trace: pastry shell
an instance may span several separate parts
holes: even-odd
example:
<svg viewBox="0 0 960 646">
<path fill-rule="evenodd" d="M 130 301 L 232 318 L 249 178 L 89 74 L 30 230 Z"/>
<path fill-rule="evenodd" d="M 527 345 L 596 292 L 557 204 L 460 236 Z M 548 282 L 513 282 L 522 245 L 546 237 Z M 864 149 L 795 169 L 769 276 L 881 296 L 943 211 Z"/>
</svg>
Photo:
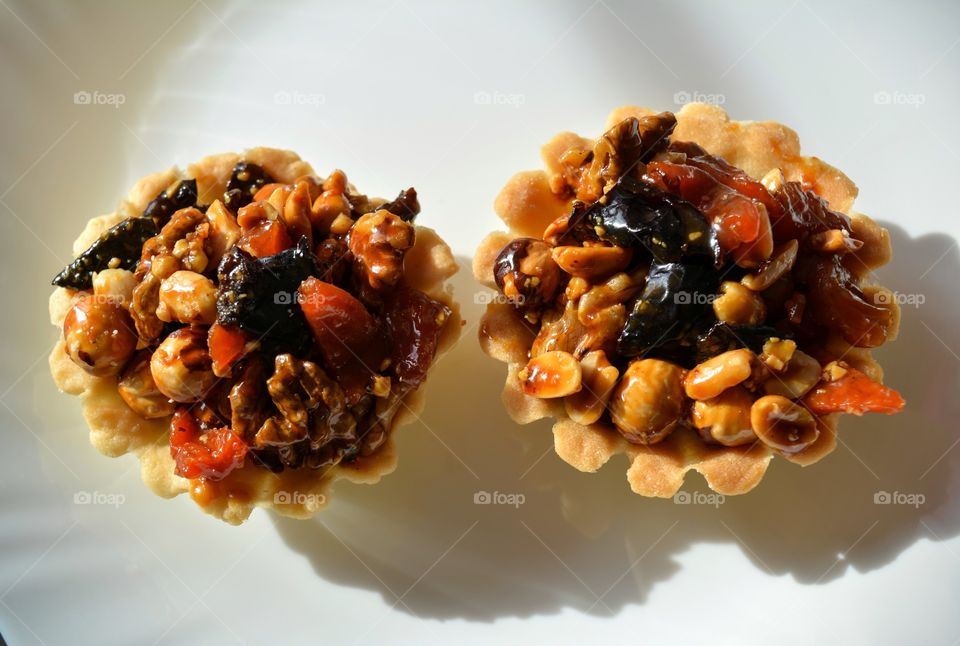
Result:
<svg viewBox="0 0 960 646">
<path fill-rule="evenodd" d="M 170 418 L 144 419 L 128 407 L 117 393 L 115 377 L 94 377 L 85 372 L 67 357 L 62 336 L 50 354 L 49 363 L 53 379 L 62 391 L 80 397 L 83 415 L 89 427 L 91 444 L 102 454 L 112 457 L 133 453 L 139 459 L 142 479 L 153 492 L 167 499 L 189 491 L 202 510 L 231 524 L 243 523 L 255 507 L 271 508 L 281 515 L 306 519 L 327 505 L 332 484 L 341 479 L 356 483 L 374 484 L 397 467 L 397 455 L 393 431 L 417 419 L 424 406 L 423 387 L 405 395 L 393 419 L 387 441 L 373 455 L 327 469 L 289 469 L 277 474 L 250 464 L 235 470 L 222 480 L 204 485 L 177 476 L 168 441 Z M 244 154 L 228 153 L 209 156 L 189 165 L 185 173 L 172 169 L 149 175 L 137 182 L 115 212 L 91 219 L 73 245 L 74 256 L 82 252 L 104 231 L 125 218 L 139 216 L 152 198 L 179 178 L 193 177 L 197 179 L 199 203 L 209 203 L 223 194 L 234 164 L 242 160 L 259 165 L 279 182 L 292 183 L 301 176 L 314 174 L 312 167 L 291 151 L 255 147 Z M 415 245 L 405 256 L 403 281 L 448 306 L 453 311 L 443 330 L 438 348 L 438 356 L 451 347 L 461 332 L 459 309 L 446 282 L 459 268 L 450 249 L 432 229 L 417 225 Z M 51 323 L 59 329 L 78 292 L 58 287 L 48 300 Z"/>
<path fill-rule="evenodd" d="M 604 419 L 587 426 L 570 420 L 561 400 L 546 400 L 528 396 L 520 390 L 517 374 L 525 364 L 536 330 L 507 303 L 491 302 L 480 322 L 479 336 L 482 349 L 493 358 L 508 364 L 506 383 L 501 397 L 509 416 L 521 425 L 552 417 L 555 452 L 566 462 L 582 472 L 595 472 L 616 454 L 624 454 L 628 461 L 627 479 L 634 493 L 650 497 L 671 497 L 681 489 L 686 475 L 691 470 L 701 473 L 712 490 L 725 495 L 743 494 L 756 487 L 775 454 L 760 442 L 738 447 L 713 446 L 702 441 L 694 431 L 683 427 L 655 445 L 630 444 Z M 679 109 L 672 140 L 694 142 L 758 179 L 778 167 L 788 181 L 800 181 L 827 201 L 832 209 L 849 215 L 855 236 L 865 244 L 851 256 L 850 268 L 869 289 L 871 271 L 889 261 L 891 252 L 888 232 L 867 216 L 851 211 L 858 188 L 842 172 L 817 158 L 800 155 L 799 137 L 793 130 L 773 122 L 734 121 L 718 106 L 694 103 Z M 493 262 L 505 243 L 518 236 L 542 237 L 544 228 L 557 217 L 570 211 L 573 199 L 563 199 L 551 191 L 551 182 L 559 173 L 559 157 L 573 145 L 591 147 L 593 141 L 568 132 L 559 134 L 541 148 L 545 170 L 519 172 L 509 180 L 496 199 L 494 208 L 510 232 L 495 231 L 482 241 L 474 256 L 473 269 L 477 281 L 494 289 Z M 837 415 L 827 415 L 817 420 L 820 433 L 818 440 L 801 452 L 782 457 L 803 467 L 817 462 L 836 448 Z M 854 348 L 836 337 L 826 340 L 827 352 L 878 380 L 882 378 L 882 371 L 868 349 Z M 606 129 L 628 117 L 652 115 L 657 111 L 635 106 L 626 106 L 615 109 L 608 117 Z M 895 324 L 889 340 L 895 337 Z"/>
</svg>

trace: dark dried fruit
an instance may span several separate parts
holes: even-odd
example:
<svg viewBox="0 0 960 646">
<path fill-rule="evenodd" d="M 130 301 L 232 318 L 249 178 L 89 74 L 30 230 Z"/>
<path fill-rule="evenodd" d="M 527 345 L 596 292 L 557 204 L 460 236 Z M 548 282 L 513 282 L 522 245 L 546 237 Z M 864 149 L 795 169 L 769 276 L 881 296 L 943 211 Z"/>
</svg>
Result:
<svg viewBox="0 0 960 646">
<path fill-rule="evenodd" d="M 239 162 L 233 169 L 227 184 L 227 190 L 224 197 L 225 206 L 234 212 L 241 207 L 250 203 L 258 190 L 263 186 L 276 181 L 260 166 L 245 162 Z"/>
<path fill-rule="evenodd" d="M 652 264 L 643 292 L 635 302 L 618 340 L 618 353 L 625 357 L 641 356 L 667 359 L 686 366 L 691 365 L 691 358 L 695 353 L 698 335 L 715 321 L 711 302 L 719 287 L 719 274 L 711 265 L 688 265 L 680 263 Z"/>
<path fill-rule="evenodd" d="M 778 242 L 794 239 L 802 241 L 810 235 L 830 230 L 841 230 L 849 236 L 851 229 L 850 219 L 845 215 L 831 210 L 824 200 L 811 191 L 803 189 L 799 182 L 786 182 L 772 195 L 778 205 L 778 209 L 771 213 L 771 223 L 774 237 Z"/>
<path fill-rule="evenodd" d="M 851 345 L 868 348 L 877 347 L 885 342 L 890 332 L 894 319 L 893 309 L 868 301 L 839 255 L 823 256 L 801 257 L 794 273 L 804 288 L 806 296 L 805 314 L 813 322 L 838 332 Z"/>
<path fill-rule="evenodd" d="M 225 192 L 222 201 L 225 207 L 232 213 L 236 214 L 242 206 L 249 202 L 250 200 L 244 201 L 244 193 L 239 189 L 232 189 Z"/>
<path fill-rule="evenodd" d="M 656 161 L 648 164 L 644 180 L 662 190 L 682 198 L 700 209 L 716 231 L 717 240 L 723 253 L 731 255 L 737 261 L 749 266 L 766 259 L 772 251 L 772 241 L 767 213 L 759 202 L 740 193 L 701 168 L 688 164 L 681 164 L 668 161 Z M 762 185 L 757 184 L 761 190 L 766 191 Z"/>
<path fill-rule="evenodd" d="M 629 178 L 624 178 L 603 200 L 590 207 L 586 213 L 586 218 L 595 228 L 600 238 L 622 247 L 644 246 L 658 263 L 685 262 L 718 264 L 720 256 L 719 246 L 714 232 L 706 218 L 691 204 L 654 186 Z"/>
<path fill-rule="evenodd" d="M 143 242 L 158 234 L 158 228 L 152 219 L 144 217 L 126 219 L 106 231 L 86 250 L 62 270 L 52 281 L 53 285 L 80 290 L 92 288 L 93 273 L 110 268 L 133 269 L 140 259 Z"/>
<path fill-rule="evenodd" d="M 393 372 L 400 384 L 415 388 L 423 382 L 434 359 L 441 333 L 451 313 L 449 307 L 431 298 L 423 292 L 403 285 L 392 293 L 385 305 L 384 315 L 387 329 L 392 340 L 391 363 Z"/>
<path fill-rule="evenodd" d="M 163 227 L 174 213 L 181 209 L 196 206 L 198 198 L 197 184 L 195 179 L 181 180 L 171 194 L 167 190 L 163 191 L 152 200 L 144 210 L 143 217 L 152 219 L 156 225 L 158 229 Z"/>
<path fill-rule="evenodd" d="M 416 190 L 411 187 L 400 192 L 397 198 L 381 206 L 380 209 L 386 210 L 408 222 L 413 222 L 420 211 L 420 205 L 418 201 Z"/>
<path fill-rule="evenodd" d="M 304 280 L 319 271 L 319 264 L 303 237 L 296 246 L 274 255 L 256 259 L 238 247 L 234 247 L 224 257 L 218 269 L 217 322 L 223 325 L 236 325 L 261 340 L 265 348 L 275 351 L 297 352 L 309 342 L 310 332 L 297 301 L 297 289 Z"/>
</svg>

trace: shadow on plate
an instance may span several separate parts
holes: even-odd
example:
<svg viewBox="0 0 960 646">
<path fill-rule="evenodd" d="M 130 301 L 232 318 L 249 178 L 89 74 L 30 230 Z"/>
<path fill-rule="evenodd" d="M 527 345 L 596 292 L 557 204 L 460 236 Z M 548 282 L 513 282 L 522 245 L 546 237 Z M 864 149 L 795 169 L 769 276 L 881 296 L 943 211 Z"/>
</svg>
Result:
<svg viewBox="0 0 960 646">
<path fill-rule="evenodd" d="M 819 464 L 804 469 L 775 458 L 764 481 L 750 494 L 709 505 L 709 491 L 700 476 L 691 472 L 684 486 L 689 504 L 633 496 L 625 480 L 626 460 L 619 455 L 596 474 L 582 474 L 567 466 L 553 453 L 550 426 L 546 421 L 522 427 L 510 422 L 499 402 L 505 367 L 482 354 L 476 341 L 476 324 L 482 309 L 466 260 L 455 284 L 467 322 L 462 340 L 434 366 L 422 422 L 399 430 L 400 468 L 375 487 L 340 485 L 328 509 L 313 521 L 278 520 L 277 527 L 289 546 L 307 556 L 319 575 L 332 582 L 379 591 L 389 605 L 418 616 L 480 620 L 559 612 L 566 607 L 601 616 L 615 614 L 626 605 L 643 603 L 656 583 L 667 581 L 682 568 L 678 558 L 694 544 L 736 544 L 753 564 L 773 576 L 789 575 L 802 584 L 821 584 L 840 578 L 851 568 L 863 572 L 884 566 L 920 539 L 948 539 L 960 533 L 960 506 L 952 495 L 960 450 L 954 450 L 954 421 L 960 417 L 960 399 L 956 395 L 960 328 L 955 320 L 955 276 L 960 275 L 960 261 L 953 238 L 939 234 L 913 239 L 896 226 L 889 226 L 897 256 L 880 274 L 890 288 L 923 304 L 916 308 L 904 303 L 900 339 L 879 353 L 890 383 L 902 391 L 909 404 L 903 415 L 844 419 L 839 448 Z M 500 504 L 477 504 L 482 492 L 499 493 Z"/>
</svg>

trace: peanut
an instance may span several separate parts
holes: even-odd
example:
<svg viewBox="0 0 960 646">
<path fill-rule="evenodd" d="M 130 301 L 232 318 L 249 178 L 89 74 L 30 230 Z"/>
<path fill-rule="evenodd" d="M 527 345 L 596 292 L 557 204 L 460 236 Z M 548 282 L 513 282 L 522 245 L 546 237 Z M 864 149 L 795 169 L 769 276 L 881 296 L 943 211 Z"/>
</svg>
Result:
<svg viewBox="0 0 960 646">
<path fill-rule="evenodd" d="M 557 350 L 544 353 L 531 359 L 519 373 L 522 389 L 525 394 L 540 398 L 554 398 L 563 397 L 578 392 L 581 388 L 582 374 L 580 364 L 572 354 L 562 351 Z"/>
<path fill-rule="evenodd" d="M 778 395 L 791 399 L 797 399 L 801 397 L 814 387 L 821 377 L 821 367 L 818 361 L 812 357 L 800 351 L 796 351 L 788 362 L 784 371 L 779 374 L 775 374 L 763 384 L 764 391 L 769 395 Z"/>
<path fill-rule="evenodd" d="M 727 446 L 737 446 L 751 442 L 756 439 L 751 423 L 751 407 L 754 397 L 741 385 L 726 390 L 713 399 L 694 402 L 692 417 L 694 425 L 705 439 Z"/>
<path fill-rule="evenodd" d="M 758 438 L 768 446 L 780 452 L 790 454 L 798 452 L 808 447 L 818 438 L 819 434 L 815 419 L 807 409 L 780 395 L 767 395 L 756 400 L 751 407 L 751 425 Z"/>
<path fill-rule="evenodd" d="M 684 383 L 684 388 L 688 397 L 697 400 L 706 400 L 716 397 L 725 390 L 742 383 L 752 375 L 754 354 L 746 349 L 739 349 L 726 352 L 711 358 L 698 365 L 687 374 Z"/>
<path fill-rule="evenodd" d="M 759 272 L 744 276 L 741 280 L 742 284 L 754 292 L 760 292 L 766 290 L 784 275 L 792 269 L 796 261 L 799 243 L 794 239 L 780 246 L 774 251 L 775 255 Z"/>
<path fill-rule="evenodd" d="M 593 246 L 561 246 L 553 248 L 552 255 L 555 262 L 567 273 L 574 276 L 590 279 L 597 279 L 623 270 L 629 263 L 632 256 L 632 250 L 619 247 Z"/>
<path fill-rule="evenodd" d="M 725 281 L 720 286 L 721 295 L 713 301 L 714 312 L 718 320 L 733 325 L 760 325 L 766 318 L 766 307 L 764 302 L 760 297 L 740 283 L 732 281 Z"/>
<path fill-rule="evenodd" d="M 574 421 L 583 425 L 593 424 L 601 418 L 619 377 L 619 372 L 617 368 L 611 365 L 603 351 L 599 350 L 587 353 L 580 362 L 582 377 L 582 389 L 578 392 L 567 396 L 564 401 L 565 409 L 569 417 Z"/>
</svg>

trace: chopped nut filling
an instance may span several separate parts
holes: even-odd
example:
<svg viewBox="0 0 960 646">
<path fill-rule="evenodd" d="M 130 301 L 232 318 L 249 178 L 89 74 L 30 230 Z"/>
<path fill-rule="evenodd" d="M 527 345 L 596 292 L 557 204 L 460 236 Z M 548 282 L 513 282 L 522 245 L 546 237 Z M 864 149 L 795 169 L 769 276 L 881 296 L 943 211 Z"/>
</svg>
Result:
<svg viewBox="0 0 960 646">
<path fill-rule="evenodd" d="M 263 167 L 243 161 L 235 165 L 223 195 L 209 204 L 199 204 L 196 179 L 181 180 L 159 193 L 141 214 L 112 227 L 53 280 L 56 285 L 80 291 L 63 325 L 67 356 L 91 375 L 115 377 L 122 400 L 142 418 L 171 418 L 170 445 L 178 476 L 218 481 L 244 465 L 276 471 L 299 468 L 327 468 L 376 452 L 386 441 L 393 418 L 404 397 L 424 381 L 451 313 L 450 308 L 407 284 L 403 260 L 417 237 L 414 221 L 420 209 L 415 189 L 405 189 L 391 203 L 358 194 L 340 170 L 325 178 L 305 176 L 290 184 L 278 183 Z"/>
<path fill-rule="evenodd" d="M 834 413 L 897 412 L 905 405 L 900 395 L 840 361 L 827 342 L 835 338 L 853 348 L 873 348 L 883 343 L 896 327 L 896 313 L 853 275 L 843 259 L 863 248 L 847 215 L 834 211 L 807 186 L 773 171 L 759 181 L 694 143 L 670 140 L 677 121 L 671 113 L 621 120 L 589 147 L 576 137 L 553 168 L 548 187 L 560 199 L 572 199 L 572 207 L 548 225 L 540 237 L 520 237 L 507 242 L 492 264 L 496 286 L 536 332 L 526 366 L 518 371 L 519 389 L 528 396 L 563 400 L 568 417 L 581 424 L 610 423 L 631 443 L 658 443 L 682 426 L 695 428 L 706 443 L 731 446 L 758 442 L 789 456 L 810 446 L 819 436 L 817 415 Z"/>
</svg>

